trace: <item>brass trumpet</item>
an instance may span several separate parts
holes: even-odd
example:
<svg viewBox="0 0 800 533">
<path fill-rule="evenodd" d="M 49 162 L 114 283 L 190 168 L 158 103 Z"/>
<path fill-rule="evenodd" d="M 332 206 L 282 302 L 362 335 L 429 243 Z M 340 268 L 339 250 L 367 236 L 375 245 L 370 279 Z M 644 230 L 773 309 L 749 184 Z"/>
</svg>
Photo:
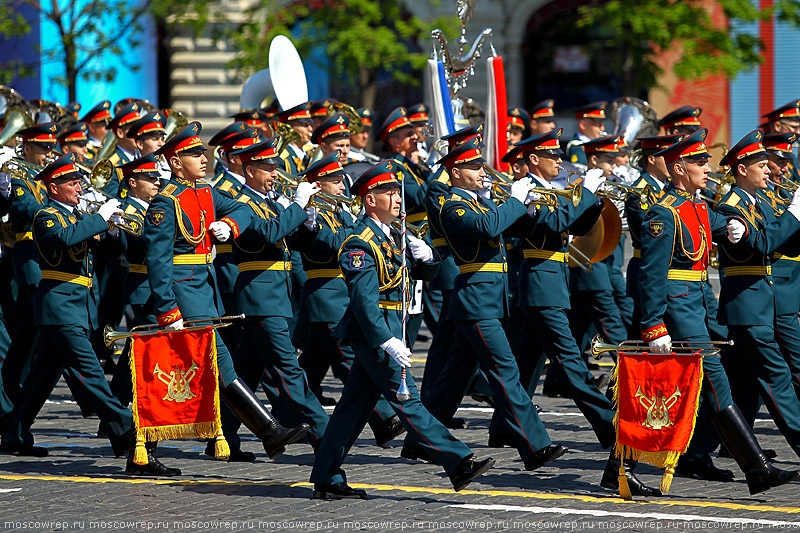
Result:
<svg viewBox="0 0 800 533">
<path fill-rule="evenodd" d="M 109 220 L 108 223 L 110 229 L 118 228 L 127 233 L 137 236 L 142 234 L 142 221 L 137 217 L 135 215 L 122 212 L 117 213 L 117 215 L 122 219 L 122 223 L 117 223 Z M 91 206 L 95 206 L 98 208 L 103 205 L 103 202 L 92 200 L 84 196 L 79 196 L 80 199 Z M 96 214 L 97 209 L 90 211 L 80 211 L 88 214 Z"/>
<path fill-rule="evenodd" d="M 592 339 L 591 346 L 591 354 L 596 360 L 600 360 L 606 353 L 613 352 L 621 352 L 650 353 L 649 344 L 643 341 L 631 340 L 626 340 L 618 345 L 605 343 L 599 334 Z M 734 341 L 730 340 L 728 341 L 673 341 L 671 352 L 676 355 L 692 355 L 699 351 L 706 352 L 702 355 L 715 355 L 721 351 L 725 346 L 734 346 Z"/>
<path fill-rule="evenodd" d="M 429 226 L 428 222 L 424 222 L 424 223 L 418 226 L 406 222 L 406 229 L 411 232 L 419 239 L 425 239 L 429 231 Z M 402 231 L 402 226 L 400 220 L 396 220 L 392 222 L 392 226 L 398 231 Z"/>
<path fill-rule="evenodd" d="M 570 199 L 574 207 L 577 207 L 580 203 L 582 196 L 582 185 L 575 185 L 564 189 L 550 189 L 542 187 L 536 187 L 530 190 L 544 196 L 550 195 L 551 196 L 556 196 L 554 195 L 565 197 Z"/>
<path fill-rule="evenodd" d="M 98 160 L 92 167 L 84 163 L 75 161 L 75 165 L 83 172 L 89 176 L 89 184 L 94 190 L 99 190 L 105 187 L 111 180 L 116 170 L 114 165 L 110 161 L 109 159 Z"/>
<path fill-rule="evenodd" d="M 118 340 L 131 337 L 135 335 L 155 335 L 164 332 L 164 327 L 157 324 L 147 324 L 132 328 L 129 332 L 115 331 L 109 324 L 104 327 L 103 338 L 105 345 L 109 348 L 113 348 L 114 343 Z M 209 326 L 215 329 L 232 325 L 232 320 L 244 318 L 244 313 L 239 315 L 225 316 L 217 318 L 213 318 L 184 321 L 184 329 L 181 331 L 195 331 L 204 329 Z M 206 324 L 186 327 L 187 325 L 201 323 L 208 323 Z"/>
<path fill-rule="evenodd" d="M 618 200 L 622 201 L 627 200 L 630 195 L 639 198 L 648 198 L 653 190 L 649 183 L 644 186 L 646 187 L 641 188 L 619 183 L 606 181 L 603 185 L 605 189 L 599 189 L 595 194 L 599 196 L 605 196 L 612 200 Z"/>
</svg>

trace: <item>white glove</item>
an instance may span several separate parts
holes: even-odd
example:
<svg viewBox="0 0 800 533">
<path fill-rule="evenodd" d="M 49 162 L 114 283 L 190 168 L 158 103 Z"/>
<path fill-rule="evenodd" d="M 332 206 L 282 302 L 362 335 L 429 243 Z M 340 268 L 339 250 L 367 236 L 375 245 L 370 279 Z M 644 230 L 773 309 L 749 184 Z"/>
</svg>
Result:
<svg viewBox="0 0 800 533">
<path fill-rule="evenodd" d="M 10 175 L 6 173 L 0 173 L 0 193 L 7 198 L 10 196 L 11 189 L 10 184 Z"/>
<path fill-rule="evenodd" d="M 668 334 L 653 340 L 648 343 L 651 353 L 671 353 L 671 338 Z"/>
<path fill-rule="evenodd" d="M 124 224 L 124 220 L 121 213 L 115 213 L 110 217 L 109 221 L 117 225 L 122 225 Z"/>
<path fill-rule="evenodd" d="M 483 182 L 483 187 L 475 192 L 480 197 L 488 200 L 491 196 L 492 188 L 492 181 L 484 179 Z"/>
<path fill-rule="evenodd" d="M 302 182 L 298 184 L 294 197 L 294 203 L 298 204 L 300 207 L 305 209 L 312 195 L 320 191 L 320 190 L 314 183 Z"/>
<path fill-rule="evenodd" d="M 231 236 L 232 232 L 231 228 L 227 223 L 220 221 L 215 221 L 210 224 L 208 229 L 212 231 L 216 239 L 220 242 L 224 242 L 228 241 Z"/>
<path fill-rule="evenodd" d="M 539 207 L 538 205 L 533 203 L 529 203 L 527 206 L 527 215 L 532 218 L 535 218 L 537 214 Z"/>
<path fill-rule="evenodd" d="M 379 346 L 396 362 L 402 367 L 411 367 L 411 350 L 405 345 L 401 339 L 394 337 L 392 337 Z"/>
<path fill-rule="evenodd" d="M 535 186 L 532 182 L 531 178 L 526 177 L 516 181 L 511 185 L 511 189 L 510 196 L 516 199 L 524 204 L 530 190 Z"/>
<path fill-rule="evenodd" d="M 408 233 L 407 232 L 408 245 L 411 251 L 412 256 L 416 259 L 425 262 L 429 262 L 433 260 L 433 251 L 424 241 Z"/>
<path fill-rule="evenodd" d="M 98 209 L 97 213 L 107 222 L 110 220 L 113 214 L 121 212 L 121 205 L 119 200 L 115 199 L 111 199 L 106 202 Z"/>
<path fill-rule="evenodd" d="M 727 224 L 728 240 L 732 243 L 736 244 L 741 240 L 745 233 L 745 227 L 743 223 L 736 219 L 730 219 Z"/>
<path fill-rule="evenodd" d="M 630 182 L 630 175 L 628 167 L 623 165 L 619 165 L 614 167 L 611 174 L 615 176 L 620 179 L 618 180 L 620 183 L 627 184 Z"/>
<path fill-rule="evenodd" d="M 536 192 L 530 191 L 529 191 L 527 195 L 526 199 L 524 203 L 527 205 L 533 202 L 537 201 L 541 199 L 542 195 Z"/>
<path fill-rule="evenodd" d="M 3 145 L 0 149 L 0 166 L 1 166 L 8 161 L 15 157 L 16 157 L 16 153 L 14 149 Z"/>
<path fill-rule="evenodd" d="M 282 206 L 282 207 L 287 208 L 291 205 L 291 201 L 285 196 L 281 195 L 277 198 L 276 203 L 277 203 Z"/>
<path fill-rule="evenodd" d="M 791 213 L 799 222 L 800 220 L 800 187 L 795 192 L 791 201 L 788 207 L 787 206 L 787 211 Z"/>
<path fill-rule="evenodd" d="M 317 225 L 316 220 L 318 213 L 317 208 L 311 207 L 306 208 L 307 219 L 304 224 L 310 231 L 314 231 Z"/>
<path fill-rule="evenodd" d="M 179 319 L 165 326 L 164 327 L 164 331 L 170 332 L 172 331 L 176 331 L 184 329 L 183 323 L 183 319 L 179 317 Z"/>
<path fill-rule="evenodd" d="M 588 189 L 593 193 L 596 192 L 599 187 L 605 180 L 603 176 L 604 169 L 596 168 L 594 169 L 588 170 L 584 176 L 583 186 Z"/>
</svg>

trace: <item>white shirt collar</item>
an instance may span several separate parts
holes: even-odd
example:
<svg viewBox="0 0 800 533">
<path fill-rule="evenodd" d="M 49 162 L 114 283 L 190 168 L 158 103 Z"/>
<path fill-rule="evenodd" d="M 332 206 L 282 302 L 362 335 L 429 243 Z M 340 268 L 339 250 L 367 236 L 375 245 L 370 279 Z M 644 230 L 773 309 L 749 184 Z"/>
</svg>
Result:
<svg viewBox="0 0 800 533">
<path fill-rule="evenodd" d="M 140 206 L 146 210 L 148 209 L 149 205 L 149 203 L 136 197 L 130 195 L 130 199 L 134 201 L 140 205 Z"/>
<path fill-rule="evenodd" d="M 577 134 L 578 141 L 579 140 L 583 142 L 587 142 L 591 140 L 589 137 L 579 132 Z"/>
<path fill-rule="evenodd" d="M 137 156 L 133 153 L 129 152 L 122 147 L 118 145 L 118 147 L 123 154 L 131 161 L 135 160 Z"/>
<path fill-rule="evenodd" d="M 244 176 L 238 174 L 233 172 L 229 169 L 227 171 L 229 175 L 230 175 L 236 179 L 240 184 L 240 185 L 244 185 L 245 184 L 245 180 Z"/>
<path fill-rule="evenodd" d="M 742 188 L 742 192 L 745 194 L 752 204 L 757 204 L 757 200 L 749 193 L 743 189 Z"/>
<path fill-rule="evenodd" d="M 74 207 L 70 206 L 52 198 L 50 198 L 51 200 L 66 209 L 71 213 L 74 213 Z"/>
<path fill-rule="evenodd" d="M 386 225 L 379 221 L 375 219 L 371 219 L 383 232 L 388 239 L 393 242 L 393 239 L 391 233 L 391 227 L 388 225 Z"/>
<path fill-rule="evenodd" d="M 663 182 L 653 175 L 651 173 L 650 176 L 657 184 L 659 188 L 659 191 L 664 189 L 666 182 Z"/>
<path fill-rule="evenodd" d="M 476 192 L 463 189 L 459 188 L 459 191 L 466 193 L 470 198 L 474 200 L 478 198 L 478 196 Z"/>
<path fill-rule="evenodd" d="M 301 148 L 298 147 L 292 143 L 291 142 L 288 146 L 288 147 L 294 154 L 296 156 L 300 157 L 304 157 L 305 155 L 305 151 Z"/>
<path fill-rule="evenodd" d="M 555 189 L 555 186 L 550 182 L 530 172 L 526 175 L 531 178 L 536 183 L 537 183 L 543 187 L 550 189 Z"/>
<path fill-rule="evenodd" d="M 268 196 L 256 190 L 245 183 L 244 186 L 245 187 L 254 193 L 260 198 L 265 200 L 269 197 Z"/>
</svg>

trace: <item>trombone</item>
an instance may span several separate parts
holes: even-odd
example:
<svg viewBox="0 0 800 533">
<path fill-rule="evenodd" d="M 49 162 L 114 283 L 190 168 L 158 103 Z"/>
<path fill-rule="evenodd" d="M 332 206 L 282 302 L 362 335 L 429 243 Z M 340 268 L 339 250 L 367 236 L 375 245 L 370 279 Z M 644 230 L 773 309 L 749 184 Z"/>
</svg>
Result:
<svg viewBox="0 0 800 533">
<path fill-rule="evenodd" d="M 424 240 L 427 235 L 429 231 L 429 226 L 428 222 L 424 222 L 424 223 L 418 226 L 406 222 L 406 229 L 411 232 L 419 239 Z M 398 232 L 402 231 L 402 227 L 401 223 L 399 219 L 392 222 L 392 227 L 394 227 Z"/>
<path fill-rule="evenodd" d="M 157 324 L 147 324 L 132 328 L 129 332 L 115 331 L 111 325 L 106 325 L 103 332 L 103 338 L 105 345 L 109 348 L 113 348 L 114 343 L 118 340 L 131 337 L 138 335 L 146 336 L 164 333 L 164 327 Z M 193 325 L 177 331 L 196 331 L 204 329 L 209 326 L 215 329 L 232 325 L 232 320 L 246 318 L 243 313 L 238 315 L 225 316 L 217 318 L 209 318 L 184 321 L 184 327 L 191 324 L 210 323 L 205 325 Z"/>
<path fill-rule="evenodd" d="M 629 340 L 624 341 L 618 345 L 614 344 L 605 343 L 600 335 L 596 335 L 592 340 L 591 345 L 591 354 L 596 360 L 600 360 L 606 353 L 613 352 L 628 352 L 646 354 L 651 353 L 649 346 L 645 341 Z M 704 352 L 703 355 L 717 355 L 725 346 L 734 346 L 734 341 L 729 340 L 727 341 L 673 341 L 672 344 L 671 354 L 684 356 L 693 355 L 699 352 Z M 653 354 L 656 355 L 670 355 L 668 354 Z"/>
<path fill-rule="evenodd" d="M 120 212 L 116 214 L 121 218 L 122 222 L 120 224 L 109 219 L 108 224 L 110 229 L 118 228 L 123 231 L 132 235 L 138 236 L 142 234 L 142 222 L 136 215 Z M 103 205 L 103 202 L 96 201 L 84 196 L 79 196 L 80 200 L 84 201 L 88 205 L 98 208 Z M 87 214 L 96 214 L 97 208 L 93 211 L 81 211 Z M 94 192 L 105 196 L 103 192 L 97 191 Z"/>
</svg>

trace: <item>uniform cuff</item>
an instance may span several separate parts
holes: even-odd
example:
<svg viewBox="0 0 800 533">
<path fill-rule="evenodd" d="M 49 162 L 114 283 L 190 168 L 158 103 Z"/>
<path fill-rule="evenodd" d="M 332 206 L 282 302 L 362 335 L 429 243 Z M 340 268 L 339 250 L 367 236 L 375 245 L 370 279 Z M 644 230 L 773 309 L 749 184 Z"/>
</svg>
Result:
<svg viewBox="0 0 800 533">
<path fill-rule="evenodd" d="M 642 331 L 642 339 L 647 342 L 651 341 L 660 337 L 667 335 L 668 331 L 664 323 L 661 323 L 657 325 Z"/>
<path fill-rule="evenodd" d="M 238 224 L 232 219 L 229 217 L 225 217 L 220 220 L 224 222 L 230 226 L 231 228 L 234 239 L 238 238 L 240 232 Z"/>
<path fill-rule="evenodd" d="M 158 316 L 157 321 L 159 326 L 163 326 L 174 322 L 182 318 L 181 312 L 178 307 Z"/>
<path fill-rule="evenodd" d="M 736 216 L 731 216 L 730 219 L 734 219 L 742 223 L 745 229 L 745 233 L 743 234 L 742 239 L 748 236 L 749 232 L 749 225 L 746 220 L 740 217 Z"/>
</svg>

